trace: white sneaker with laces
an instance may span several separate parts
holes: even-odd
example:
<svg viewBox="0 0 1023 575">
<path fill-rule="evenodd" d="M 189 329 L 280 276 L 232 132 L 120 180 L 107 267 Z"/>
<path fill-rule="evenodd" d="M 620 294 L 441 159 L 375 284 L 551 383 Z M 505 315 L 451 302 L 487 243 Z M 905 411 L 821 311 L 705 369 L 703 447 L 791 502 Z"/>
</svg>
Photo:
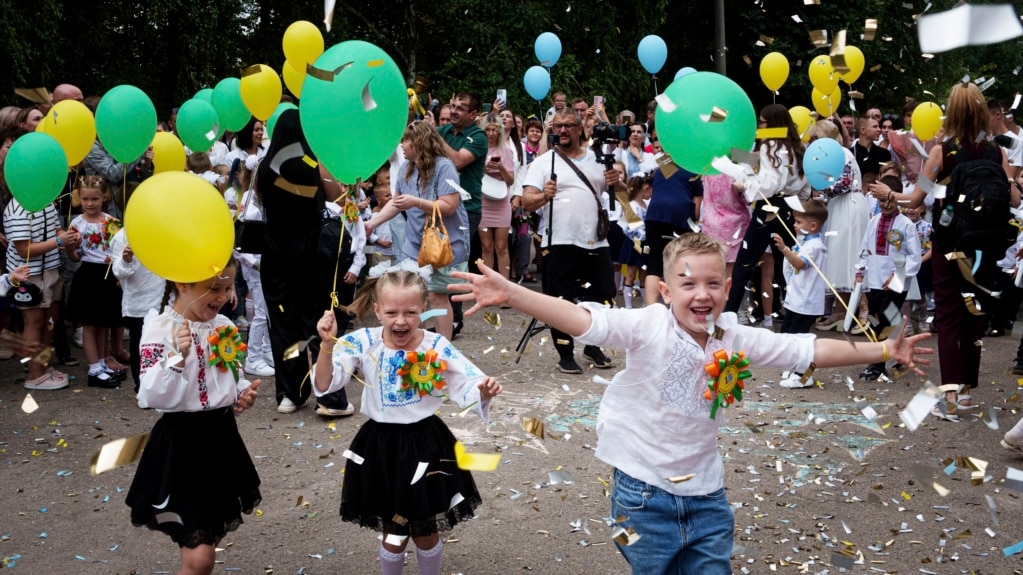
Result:
<svg viewBox="0 0 1023 575">
<path fill-rule="evenodd" d="M 781 380 L 780 385 L 782 387 L 792 389 L 805 388 L 812 387 L 813 384 L 812 377 L 807 379 L 805 383 L 801 382 L 802 377 L 801 375 L 794 373 L 789 376 Z"/>
<path fill-rule="evenodd" d="M 284 414 L 292 413 L 296 411 L 298 407 L 293 401 L 286 397 L 281 400 L 281 401 L 277 408 L 277 412 Z"/>
<path fill-rule="evenodd" d="M 251 362 L 247 361 L 245 365 L 245 374 L 261 377 L 270 377 L 275 375 L 275 369 L 269 365 L 262 359 L 257 359 Z"/>
</svg>

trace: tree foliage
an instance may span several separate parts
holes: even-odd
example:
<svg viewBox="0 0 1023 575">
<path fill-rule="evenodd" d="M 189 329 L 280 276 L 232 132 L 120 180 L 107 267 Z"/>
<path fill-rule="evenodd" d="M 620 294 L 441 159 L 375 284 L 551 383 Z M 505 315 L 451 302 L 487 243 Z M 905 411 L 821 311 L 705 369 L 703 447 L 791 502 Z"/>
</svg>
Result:
<svg viewBox="0 0 1023 575">
<path fill-rule="evenodd" d="M 669 58 L 656 83 L 663 91 L 681 66 L 714 71 L 714 2 L 573 0 L 512 2 L 397 0 L 384 4 L 367 0 L 337 0 L 333 31 L 324 34 L 327 47 L 347 39 L 367 40 L 388 50 L 411 84 L 416 75 L 429 78 L 434 97 L 444 102 L 453 92 L 474 91 L 489 101 L 500 87 L 508 90 L 512 108 L 527 115 L 545 110 L 551 103 L 530 101 L 522 85 L 523 72 L 536 62 L 532 46 L 539 32 L 553 31 L 563 40 L 563 55 L 552 70 L 553 90 L 588 99 L 603 94 L 610 113 L 627 107 L 638 112 L 655 95 L 653 79 L 639 65 L 635 49 L 643 35 L 658 34 L 668 43 Z M 87 94 L 101 94 L 114 85 L 130 82 L 148 92 L 162 116 L 201 89 L 252 64 L 264 63 L 279 70 L 284 61 L 280 41 L 287 26 L 299 19 L 321 22 L 322 1 L 246 0 L 163 0 L 154 3 L 137 0 L 35 0 L 0 0 L 0 49 L 7 57 L 0 61 L 0 104 L 26 104 L 12 93 L 14 87 L 54 86 L 65 81 L 78 85 Z M 909 97 L 942 102 L 950 86 L 965 75 L 998 79 L 986 94 L 1006 99 L 1023 88 L 1019 59 L 1023 39 L 990 46 L 962 48 L 927 59 L 920 55 L 914 17 L 928 4 L 922 0 L 863 0 L 854 3 L 823 0 L 817 6 L 791 0 L 726 1 L 728 75 L 744 87 L 758 108 L 774 99 L 759 80 L 759 60 L 771 50 L 786 54 L 791 66 L 789 79 L 776 99 L 787 106 L 808 104 L 811 87 L 806 72 L 811 58 L 828 50 L 812 45 L 809 30 L 848 31 L 847 43 L 862 48 L 867 66 L 855 89 L 867 95 L 856 107 L 878 106 L 893 112 Z M 860 39 L 866 18 L 878 19 L 876 39 L 869 43 Z M 931 0 L 931 13 L 952 8 L 956 0 Z M 848 97 L 843 98 L 843 111 L 848 111 Z"/>
</svg>

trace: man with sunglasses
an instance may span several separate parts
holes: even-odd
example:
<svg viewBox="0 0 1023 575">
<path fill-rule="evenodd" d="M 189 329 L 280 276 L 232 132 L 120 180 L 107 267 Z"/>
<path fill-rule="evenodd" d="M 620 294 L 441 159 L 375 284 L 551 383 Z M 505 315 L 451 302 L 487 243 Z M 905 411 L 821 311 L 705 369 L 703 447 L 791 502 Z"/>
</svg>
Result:
<svg viewBox="0 0 1023 575">
<path fill-rule="evenodd" d="M 437 129 L 441 137 L 445 142 L 445 154 L 455 165 L 459 173 L 460 186 L 470 194 L 471 198 L 463 202 L 468 216 L 470 239 L 469 265 L 470 271 L 474 271 L 474 262 L 481 257 L 481 249 L 477 231 L 482 215 L 482 181 L 488 148 L 488 143 L 485 133 L 476 124 L 480 103 L 478 95 L 470 93 L 460 93 L 453 97 L 450 104 L 450 123 Z M 463 325 L 462 308 L 461 302 L 453 302 L 453 337 L 459 333 Z"/>
<path fill-rule="evenodd" d="M 590 149 L 583 146 L 583 119 L 574 109 L 567 108 L 554 113 L 553 132 L 558 138 L 557 147 L 539 156 L 531 163 L 523 185 L 522 207 L 529 212 L 544 208 L 539 228 L 542 235 L 543 265 L 543 293 L 571 301 L 611 302 L 615 296 L 612 263 L 608 241 L 597 237 L 598 210 L 605 207 L 605 188 L 621 185 L 617 171 L 604 169 Z M 582 369 L 575 360 L 573 338 L 566 333 L 551 327 L 551 334 L 560 359 L 557 367 L 563 373 L 582 374 Z M 604 369 L 614 367 L 612 361 L 596 346 L 585 346 L 583 354 L 594 367 Z"/>
</svg>

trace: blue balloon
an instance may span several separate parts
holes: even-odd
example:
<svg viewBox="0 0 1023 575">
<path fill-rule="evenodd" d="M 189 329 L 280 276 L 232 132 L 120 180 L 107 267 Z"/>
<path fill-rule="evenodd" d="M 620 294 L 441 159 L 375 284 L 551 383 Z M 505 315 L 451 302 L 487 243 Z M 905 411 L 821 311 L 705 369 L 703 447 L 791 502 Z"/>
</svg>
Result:
<svg viewBox="0 0 1023 575">
<path fill-rule="evenodd" d="M 806 149 L 803 161 L 803 169 L 809 183 L 816 190 L 823 190 L 830 189 L 841 175 L 846 163 L 846 157 L 843 147 L 836 140 L 829 138 L 820 138 L 809 144 Z"/>
<path fill-rule="evenodd" d="M 535 42 L 534 48 L 535 54 L 540 63 L 543 67 L 550 68 L 554 66 L 560 58 L 562 51 L 562 44 L 559 38 L 556 34 L 550 32 L 546 32 L 539 35 Z M 538 100 L 542 98 L 533 98 Z"/>
<path fill-rule="evenodd" d="M 693 73 L 698 72 L 694 68 L 686 66 L 678 70 L 673 80 L 677 80 L 680 78 Z"/>
<path fill-rule="evenodd" d="M 548 70 L 541 66 L 535 65 L 528 69 L 525 73 L 523 81 L 526 90 L 532 99 L 539 101 L 545 98 L 551 87 L 551 79 Z"/>
<path fill-rule="evenodd" d="M 639 61 L 650 74 L 656 74 L 661 70 L 665 63 L 667 56 L 667 47 L 663 39 L 656 35 L 648 35 L 641 40 L 638 46 L 637 52 Z"/>
</svg>

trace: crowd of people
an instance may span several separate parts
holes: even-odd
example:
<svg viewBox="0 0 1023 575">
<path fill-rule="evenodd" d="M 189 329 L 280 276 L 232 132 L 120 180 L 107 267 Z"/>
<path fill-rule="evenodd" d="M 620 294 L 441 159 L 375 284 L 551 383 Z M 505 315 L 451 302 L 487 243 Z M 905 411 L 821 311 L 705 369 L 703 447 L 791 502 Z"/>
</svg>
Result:
<svg viewBox="0 0 1023 575">
<path fill-rule="evenodd" d="M 956 211 L 956 166 L 986 159 L 1004 172 L 1013 206 L 1019 205 L 1023 140 L 1008 103 L 985 101 L 976 86 L 964 82 L 951 91 L 942 134 L 922 142 L 909 124 L 916 102 L 908 102 L 897 117 L 872 107 L 860 117 L 819 118 L 801 134 L 784 106 L 768 105 L 759 114 L 759 126 L 785 133 L 760 140 L 745 161 L 755 168 L 752 178 L 694 174 L 671 162 L 659 145 L 654 101 L 642 120 L 626 109 L 609 118 L 602 102 L 556 94 L 546 116 L 522 118 L 500 98 L 485 106 L 477 94 L 463 93 L 418 117 L 410 107 L 407 127 L 391 158 L 360 186 L 337 181 L 314 157 L 295 109 L 280 114 L 271 139 L 256 118 L 206 152 L 189 152 L 187 168 L 220 192 L 238 223 L 237 251 L 224 271 L 192 285 L 157 278 L 133 253 L 121 219 L 134 187 L 152 175 L 152 150 L 128 165 L 116 163 L 98 140 L 84 162 L 69 172 L 65 194 L 40 212 L 30 213 L 4 190 L 3 245 L 11 283 L 35 286 L 40 293 L 32 302 L 0 301 L 0 321 L 29 341 L 55 346 L 52 360 L 29 360 L 25 389 L 56 391 L 70 385 L 60 367 L 78 364 L 69 344 L 80 342 L 88 365 L 88 386 L 114 388 L 132 378 L 140 407 L 163 411 L 129 494 L 133 523 L 166 532 L 182 548 L 182 572 L 209 573 L 215 546 L 260 501 L 259 481 L 232 417 L 254 404 L 260 377 L 274 377 L 277 411 L 288 415 L 312 403 L 323 418 L 351 416 L 346 383 L 365 379 L 360 410 L 368 418 L 353 442 L 342 497 L 342 519 L 384 532 L 379 562 L 384 575 L 401 573 L 408 538 L 415 542 L 421 573 L 439 573 L 441 544 L 437 534 L 470 516 L 482 501 L 469 473 L 458 469 L 455 438 L 434 414 L 442 393 L 486 419 L 501 385 L 467 360 L 453 345 L 471 313 L 487 305 L 516 307 L 549 326 L 561 373 L 583 374 L 574 343 L 588 368 L 614 369 L 607 347 L 627 350 L 625 364 L 602 399 L 597 457 L 616 467 L 612 516 L 625 515 L 648 530 L 639 543 L 619 546 L 636 573 L 662 572 L 679 565 L 698 573 L 730 573 L 731 522 L 716 445 L 716 396 L 706 396 L 706 361 L 739 340 L 756 363 L 786 368 L 781 387 L 810 387 L 813 367 L 867 364 L 860 377 L 872 381 L 927 362 L 917 344 L 936 332 L 945 400 L 932 413 L 946 421 L 975 406 L 982 337 L 1009 334 L 1023 293 L 1016 283 L 1023 241 L 999 243 L 1001 262 L 973 260 L 943 219 Z M 807 144 L 822 138 L 840 143 L 845 166 L 822 187 L 812 186 L 803 168 Z M 0 109 L 0 166 L 10 145 L 42 120 L 48 105 Z M 436 214 L 448 232 L 452 260 L 442 267 L 418 266 L 424 233 Z M 189 470 L 199 460 L 238 480 L 209 493 Z M 669 533 L 681 507 L 706 528 L 688 541 Z M 181 449 L 201 430 L 224 438 L 230 452 Z M 412 477 L 423 460 L 433 462 L 422 482 L 395 481 L 393 461 Z M 679 428 L 700 439 L 682 453 L 665 447 Z M 860 343 L 808 337 L 814 331 L 849 330 Z M 75 86 L 61 85 L 52 97 L 90 102 Z M 701 479 L 682 484 L 664 480 L 698 466 Z M 1023 426 L 1005 434 L 1005 446 L 1023 450 Z M 642 516 L 634 509 L 636 497 L 655 502 Z M 1022 344 L 1012 370 L 1023 375 Z M 174 132 L 174 112 L 158 129 Z M 380 327 L 354 327 L 354 316 Z M 463 314 L 462 299 L 477 303 Z"/>
</svg>

